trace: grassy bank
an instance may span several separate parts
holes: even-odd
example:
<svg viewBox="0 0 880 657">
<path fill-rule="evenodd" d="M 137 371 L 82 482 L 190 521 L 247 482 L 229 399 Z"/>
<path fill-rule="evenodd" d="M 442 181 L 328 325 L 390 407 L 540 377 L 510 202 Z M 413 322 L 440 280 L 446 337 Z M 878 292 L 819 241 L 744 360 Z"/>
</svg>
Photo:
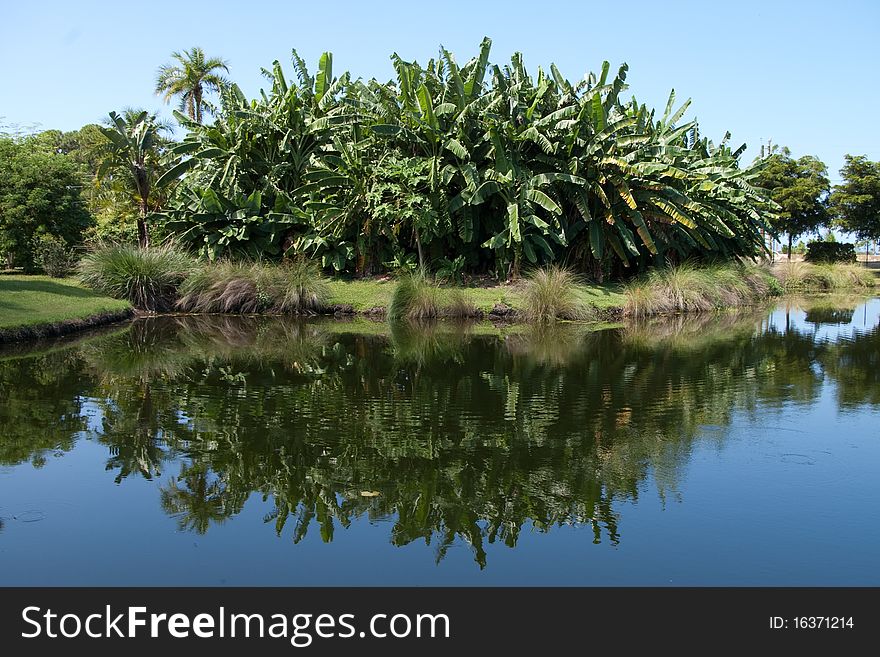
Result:
<svg viewBox="0 0 880 657">
<path fill-rule="evenodd" d="M 867 289 L 875 287 L 879 283 L 877 276 L 878 270 L 867 268 L 863 265 L 855 264 L 812 264 L 801 261 L 783 261 L 775 265 L 771 270 L 786 292 L 822 292 Z"/>
<path fill-rule="evenodd" d="M 30 276 L 0 276 L 0 327 L 46 326 L 127 311 L 131 306 L 150 311 L 202 314 L 358 314 L 387 315 L 391 320 L 454 317 L 482 317 L 543 323 L 559 320 L 602 320 L 626 315 L 634 318 L 754 305 L 769 297 L 784 293 L 844 290 L 867 291 L 876 285 L 875 273 L 853 265 L 778 264 L 774 266 L 730 262 L 705 266 L 683 265 L 651 270 L 625 284 L 593 284 L 567 270 L 551 267 L 530 272 L 516 282 L 477 281 L 468 286 L 441 285 L 432 278 L 415 275 L 354 280 L 327 279 L 313 263 L 304 260 L 279 264 L 260 262 L 202 262 L 171 248 L 157 248 L 145 253 L 136 248 L 112 246 L 88 255 L 80 265 L 79 276 L 94 292 L 73 281 Z"/>
<path fill-rule="evenodd" d="M 490 313 L 497 305 L 504 305 L 516 310 L 524 309 L 523 289 L 520 285 L 509 283 L 486 283 L 473 286 L 451 286 L 443 285 L 437 288 L 437 299 L 440 306 L 447 307 L 455 300 L 456 295 L 460 294 L 476 308 L 486 314 Z M 351 305 L 355 312 L 363 312 L 377 308 L 388 309 L 396 286 L 396 280 L 386 277 L 381 279 L 351 280 L 333 280 L 329 282 L 330 291 L 329 303 L 336 305 Z M 591 306 L 601 311 L 621 309 L 625 301 L 621 286 L 614 284 L 575 284 L 573 289 L 581 303 Z"/>
<path fill-rule="evenodd" d="M 56 323 L 71 320 L 83 319 L 91 316 L 128 310 L 131 306 L 128 302 L 107 297 L 86 288 L 73 279 L 56 279 L 44 276 L 6 275 L 0 277 L 0 329 Z"/>
</svg>

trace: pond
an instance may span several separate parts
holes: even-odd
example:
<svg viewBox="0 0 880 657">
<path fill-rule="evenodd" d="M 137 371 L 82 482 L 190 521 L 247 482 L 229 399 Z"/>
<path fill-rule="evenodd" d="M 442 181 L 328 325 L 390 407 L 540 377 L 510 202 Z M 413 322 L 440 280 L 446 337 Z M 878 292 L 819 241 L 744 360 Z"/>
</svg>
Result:
<svg viewBox="0 0 880 657">
<path fill-rule="evenodd" d="M 545 329 L 445 324 L 391 327 L 384 323 L 211 316 L 149 318 L 107 332 L 0 356 L 0 585 L 879 585 L 880 507 L 880 299 L 784 300 L 776 308 L 595 328 L 565 324 Z"/>
</svg>

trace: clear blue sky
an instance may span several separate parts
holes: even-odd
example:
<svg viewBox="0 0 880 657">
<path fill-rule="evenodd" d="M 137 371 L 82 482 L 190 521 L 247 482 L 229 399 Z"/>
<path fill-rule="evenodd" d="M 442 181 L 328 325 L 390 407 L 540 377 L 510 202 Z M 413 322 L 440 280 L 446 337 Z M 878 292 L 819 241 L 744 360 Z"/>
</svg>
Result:
<svg viewBox="0 0 880 657">
<path fill-rule="evenodd" d="M 691 113 L 716 142 L 729 128 L 735 143 L 749 143 L 748 159 L 756 155 L 762 139 L 789 146 L 796 155 L 815 154 L 828 164 L 833 181 L 846 153 L 863 154 L 880 161 L 880 131 L 876 126 L 880 97 L 879 0 L 690 2 L 629 0 L 625 2 L 504 2 L 447 0 L 437 3 L 385 2 L 265 2 L 258 0 L 230 2 L 49 2 L 4 0 L 0 30 L 0 124 L 36 125 L 40 128 L 74 129 L 129 105 L 170 112 L 152 92 L 156 68 L 169 60 L 170 51 L 197 45 L 230 61 L 231 76 L 249 96 L 257 93 L 263 81 L 259 71 L 276 59 L 288 64 L 291 46 L 313 65 L 323 50 L 333 51 L 335 71 L 350 70 L 354 76 L 390 78 L 393 72 L 388 57 L 395 50 L 405 59 L 428 60 L 442 42 L 462 63 L 472 56 L 484 34 L 493 38 L 492 62 L 503 62 L 518 49 L 531 70 L 554 61 L 570 80 L 600 67 L 602 60 L 630 63 L 629 92 L 661 109 L 672 86 L 680 99 L 693 98 Z"/>
</svg>

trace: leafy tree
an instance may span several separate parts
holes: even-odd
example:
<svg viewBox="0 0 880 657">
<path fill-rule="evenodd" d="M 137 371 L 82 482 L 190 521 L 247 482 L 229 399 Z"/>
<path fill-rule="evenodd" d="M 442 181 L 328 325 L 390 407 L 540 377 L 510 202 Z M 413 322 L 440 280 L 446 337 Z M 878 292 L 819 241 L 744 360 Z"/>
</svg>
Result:
<svg viewBox="0 0 880 657">
<path fill-rule="evenodd" d="M 859 238 L 866 240 L 880 240 L 880 162 L 872 162 L 864 156 L 856 156 L 846 155 L 845 164 L 840 172 L 843 182 L 835 187 L 831 197 L 831 205 L 838 225 L 843 229 L 854 234 Z"/>
<path fill-rule="evenodd" d="M 207 93 L 220 91 L 228 86 L 228 81 L 218 73 L 222 70 L 228 72 L 227 62 L 217 57 L 206 58 L 204 51 L 197 46 L 182 52 L 173 52 L 172 56 L 179 64 L 163 65 L 158 70 L 156 85 L 156 93 L 164 96 L 165 102 L 170 102 L 172 98 L 179 97 L 179 106 L 181 111 L 185 111 L 191 120 L 201 123 L 204 110 L 211 111 L 211 105 L 204 99 Z"/>
<path fill-rule="evenodd" d="M 120 115 L 110 111 L 108 126 L 99 127 L 107 141 L 96 176 L 107 193 L 136 211 L 136 219 L 139 245 L 144 248 L 149 245 L 148 221 L 151 214 L 162 208 L 164 185 L 157 184 L 164 171 L 162 160 L 167 143 L 162 135 L 166 127 L 157 122 L 156 116 L 144 111 L 129 110 Z"/>
<path fill-rule="evenodd" d="M 35 269 L 33 246 L 41 235 L 58 236 L 70 246 L 81 241 L 83 233 L 93 221 L 81 194 L 83 183 L 80 168 L 68 155 L 50 152 L 35 146 L 33 138 L 16 139 L 0 138 L 0 253 L 5 254 L 7 266 L 23 267 L 27 272 Z"/>
<path fill-rule="evenodd" d="M 829 222 L 829 216 L 827 206 L 830 184 L 827 174 L 827 167 L 815 156 L 804 156 L 798 159 L 792 158 L 789 149 L 785 148 L 781 153 L 772 155 L 758 177 L 758 184 L 769 192 L 771 199 L 781 207 L 772 223 L 774 229 L 788 234 L 788 247 L 786 251 L 790 260 L 793 241 L 805 233 L 814 232 Z"/>
</svg>

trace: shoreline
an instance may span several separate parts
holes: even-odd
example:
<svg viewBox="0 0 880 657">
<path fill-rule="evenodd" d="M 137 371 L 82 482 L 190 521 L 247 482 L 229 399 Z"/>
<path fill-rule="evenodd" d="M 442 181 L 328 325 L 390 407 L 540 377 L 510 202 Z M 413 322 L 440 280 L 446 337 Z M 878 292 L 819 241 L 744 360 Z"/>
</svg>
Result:
<svg viewBox="0 0 880 657">
<path fill-rule="evenodd" d="M 264 312 L 260 313 L 232 313 L 147 312 L 130 307 L 89 313 L 83 316 L 54 321 L 0 327 L 0 345 L 33 343 L 42 340 L 62 337 L 120 323 L 139 317 L 183 315 L 187 316 L 210 315 L 286 317 L 318 317 L 344 319 L 363 318 L 383 322 L 387 322 L 393 283 L 386 279 L 368 279 L 351 281 L 337 280 L 331 281 L 332 291 L 330 301 L 321 311 L 301 314 Z M 512 324 L 529 323 L 523 316 L 522 299 L 518 288 L 512 284 L 487 287 L 469 287 L 453 286 L 439 288 L 444 296 L 439 305 L 438 319 L 486 321 L 497 324 Z M 620 321 L 628 316 L 625 292 L 619 286 L 578 284 L 576 292 L 585 306 L 589 307 L 591 315 L 584 323 L 597 324 Z M 788 290 L 782 293 L 756 297 L 740 303 L 736 307 L 754 307 L 793 295 L 814 294 L 821 296 L 832 294 L 851 293 L 875 297 L 878 289 L 852 286 L 852 288 Z M 701 314 L 723 311 L 724 306 L 711 309 L 683 308 L 667 311 L 655 310 L 644 317 L 656 317 Z M 456 312 L 453 306 L 447 303 L 448 295 L 462 291 L 472 301 L 466 315 Z"/>
<path fill-rule="evenodd" d="M 91 329 L 108 326 L 134 318 L 137 313 L 133 308 L 123 309 L 123 310 L 98 313 L 81 318 L 75 318 L 54 322 L 40 323 L 28 325 L 0 328 L 0 344 L 5 345 L 26 342 L 31 342 L 49 338 L 61 337 L 78 333 Z"/>
</svg>

